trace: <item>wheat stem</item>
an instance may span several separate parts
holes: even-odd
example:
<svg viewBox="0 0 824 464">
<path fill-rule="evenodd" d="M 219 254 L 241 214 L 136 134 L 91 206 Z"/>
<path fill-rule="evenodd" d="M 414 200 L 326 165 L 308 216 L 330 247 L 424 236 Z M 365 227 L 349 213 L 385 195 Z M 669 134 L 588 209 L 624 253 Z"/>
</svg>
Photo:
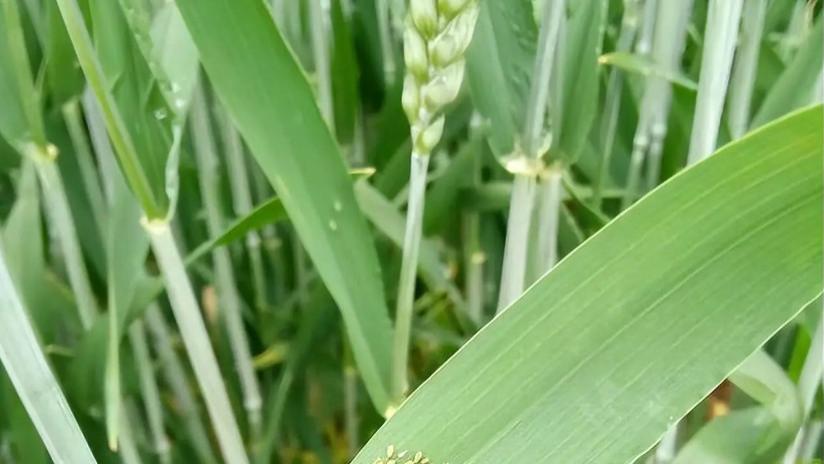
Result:
<svg viewBox="0 0 824 464">
<path fill-rule="evenodd" d="M 802 444 L 801 457 L 804 461 L 802 462 L 813 462 L 817 452 L 820 456 L 821 444 L 824 440 L 824 421 L 814 419 L 809 421 L 808 425 L 805 427 L 806 431 L 805 437 Z"/>
<path fill-rule="evenodd" d="M 375 4 L 380 42 L 382 61 L 385 81 L 388 85 L 395 81 L 395 77 L 397 66 L 395 60 L 395 51 L 390 24 L 390 19 L 389 0 L 376 0 Z"/>
<path fill-rule="evenodd" d="M 262 402 L 257 379 L 252 364 L 248 340 L 243 325 L 241 310 L 241 300 L 237 289 L 231 259 L 226 247 L 217 247 L 212 252 L 215 268 L 215 275 L 222 316 L 226 326 L 235 363 L 239 376 L 250 427 L 255 437 L 258 433 L 260 428 Z M 214 237 L 220 235 L 225 227 L 220 201 L 220 181 L 218 175 L 219 163 L 213 138 L 209 127 L 210 123 L 204 93 L 201 86 L 196 86 L 192 102 L 190 120 L 195 153 L 199 170 L 200 186 L 206 212 L 209 235 Z"/>
<path fill-rule="evenodd" d="M 91 327 L 98 313 L 97 303 L 94 296 L 78 238 L 73 217 L 71 213 L 64 185 L 56 164 L 56 149 L 50 150 L 45 148 L 29 145 L 28 155 L 34 162 L 47 205 L 48 216 L 57 233 L 58 243 L 65 262 L 70 285 L 75 295 L 82 325 L 86 330 Z"/>
<path fill-rule="evenodd" d="M 530 97 L 527 105 L 520 147 L 516 146 L 516 151 L 505 167 L 514 174 L 513 188 L 510 202 L 497 311 L 501 312 L 520 296 L 524 289 L 526 278 L 526 260 L 532 211 L 535 201 L 536 177 L 542 170 L 541 156 L 548 148 L 549 137 L 544 137 L 545 131 L 544 127 L 550 91 L 550 80 L 556 60 L 561 36 L 560 32 L 563 26 L 565 0 L 548 0 L 544 6 L 530 90 Z"/>
<path fill-rule="evenodd" d="M 545 120 L 550 88 L 549 84 L 555 62 L 554 58 L 558 47 L 558 37 L 564 10 L 565 0 L 548 0 L 544 7 L 533 71 L 521 142 L 525 155 L 534 158 L 540 157 L 542 153 Z"/>
<path fill-rule="evenodd" d="M 429 156 L 413 153 L 411 158 L 409 191 L 402 260 L 398 293 L 398 299 L 393 354 L 393 391 L 396 398 L 402 397 L 408 387 L 407 374 L 408 349 L 410 336 L 415 286 L 415 278 L 417 271 L 417 261 L 422 231 L 422 222 L 425 190 Z"/>
<path fill-rule="evenodd" d="M 218 366 L 194 292 L 186 273 L 182 258 L 172 235 L 169 223 L 164 220 L 144 220 L 144 225 L 163 276 L 170 301 L 188 355 L 205 401 L 224 459 L 228 462 L 243 464 L 248 462 L 241 437 Z"/>
<path fill-rule="evenodd" d="M 207 433 L 199 414 L 197 405 L 184 375 L 185 371 L 184 366 L 174 349 L 171 334 L 157 304 L 152 302 L 146 310 L 145 319 L 146 327 L 152 336 L 154 347 L 159 359 L 161 368 L 164 378 L 180 408 L 189 437 L 200 462 L 214 464 L 215 461 Z"/>
<path fill-rule="evenodd" d="M 538 201 L 539 212 L 538 217 L 538 241 L 537 246 L 539 271 L 541 275 L 553 268 L 558 259 L 558 238 L 560 211 L 563 194 L 562 189 L 562 169 L 559 164 L 555 164 L 542 173 L 542 180 L 540 184 L 540 191 Z"/>
<path fill-rule="evenodd" d="M 145 328 L 141 320 L 134 321 L 128 331 L 128 336 L 135 360 L 143 403 L 148 421 L 148 426 L 154 446 L 154 450 L 157 454 L 161 463 L 166 464 L 171 463 L 170 447 L 168 439 L 164 430 L 163 419 L 163 409 L 146 337 Z"/>
<path fill-rule="evenodd" d="M 511 198 L 510 202 L 500 284 L 497 311 L 502 311 L 518 298 L 523 291 L 526 273 L 526 258 L 530 221 L 535 198 L 536 182 L 535 177 L 531 175 L 516 174 L 513 183 Z"/>
<path fill-rule="evenodd" d="M 480 214 L 476 211 L 467 211 L 462 214 L 461 231 L 464 243 L 463 247 L 465 275 L 464 282 L 468 314 L 472 321 L 479 326 L 483 324 L 483 310 L 484 300 L 483 296 L 484 264 L 486 259 L 481 245 L 480 234 Z M 480 132 L 481 116 L 475 112 L 470 123 L 470 137 L 474 138 L 470 142 L 479 153 L 483 148 L 483 136 Z M 481 185 L 481 175 L 482 161 L 479 156 L 472 160 L 472 186 L 476 187 Z"/>
<path fill-rule="evenodd" d="M 315 73 L 317 84 L 318 99 L 321 113 L 329 128 L 334 134 L 334 109 L 333 105 L 331 67 L 328 36 L 327 31 L 328 12 L 324 6 L 323 0 L 309 0 L 311 40 Z"/>
<path fill-rule="evenodd" d="M 737 139 L 744 135 L 749 125 L 752 96 L 757 73 L 758 60 L 760 51 L 766 13 L 767 2 L 762 0 L 747 0 L 743 7 L 743 17 L 741 27 L 740 46 L 735 58 L 732 74 L 732 80 L 735 84 L 729 88 L 728 115 L 728 122 L 732 138 Z"/>
<path fill-rule="evenodd" d="M 623 210 L 636 200 L 643 190 L 649 190 L 658 183 L 664 139 L 667 132 L 667 120 L 671 99 L 671 84 L 665 79 L 654 75 L 646 77 L 637 127 L 633 139 L 633 145 L 626 189 L 622 202 Z M 642 28 L 649 32 L 642 33 L 637 47 L 640 54 L 644 42 L 649 41 L 653 44 L 650 52 L 653 61 L 668 72 L 679 73 L 681 56 L 684 47 L 692 1 L 684 1 L 664 8 L 653 9 L 654 15 L 644 14 L 645 22 Z M 646 182 L 642 185 L 642 168 L 645 161 L 647 163 Z M 653 4 L 656 0 L 647 0 Z"/>
<path fill-rule="evenodd" d="M 701 70 L 688 156 L 688 164 L 692 164 L 706 158 L 715 150 L 722 112 L 729 81 L 731 67 L 737 40 L 743 0 L 711 0 L 709 6 L 704 47 L 705 52 L 702 57 Z"/>
<path fill-rule="evenodd" d="M 81 179 L 90 204 L 95 221 L 102 236 L 106 234 L 103 229 L 107 216 L 107 209 L 95 167 L 94 157 L 85 132 L 77 100 L 72 100 L 62 106 L 62 112 L 72 144 L 75 150 L 75 156 L 80 169 Z"/>
<path fill-rule="evenodd" d="M 778 45 L 777 50 L 779 56 L 784 62 L 788 62 L 793 54 L 800 46 L 803 42 L 804 38 L 809 30 L 811 23 L 813 8 L 816 2 L 807 0 L 795 0 L 788 24 Z"/>
<path fill-rule="evenodd" d="M 141 464 L 142 462 L 134 438 L 134 432 L 132 428 L 132 420 L 136 415 L 128 413 L 118 415 L 118 425 L 120 432 L 118 435 L 117 452 L 124 464 Z M 125 410 L 126 406 L 125 402 L 121 397 L 117 407 L 121 410 Z"/>
<path fill-rule="evenodd" d="M 351 349 L 348 344 L 348 340 L 343 339 L 343 388 L 344 410 L 344 427 L 346 435 L 347 448 L 347 459 L 353 458 L 359 449 L 360 441 L 359 429 L 358 398 L 358 390 L 359 382 L 358 373 L 352 358 Z"/>
<path fill-rule="evenodd" d="M 232 193 L 232 198 L 235 214 L 239 217 L 245 216 L 251 212 L 253 207 L 251 196 L 251 191 L 248 172 L 242 144 L 239 134 L 232 124 L 224 110 L 218 110 L 217 114 L 226 153 L 227 168 L 229 176 L 229 183 Z M 257 230 L 247 232 L 245 244 L 249 260 L 249 269 L 252 276 L 252 285 L 255 297 L 255 304 L 260 315 L 267 306 L 265 273 L 263 260 L 261 252 L 261 239 Z"/>
<path fill-rule="evenodd" d="M 623 85 L 623 75 L 618 69 L 612 69 L 609 76 L 606 93 L 604 109 L 604 117 L 601 129 L 601 144 L 602 154 L 599 160 L 599 164 L 593 184 L 593 196 L 592 201 L 597 208 L 601 207 L 603 189 L 605 180 L 608 176 L 616 132 Z M 638 31 L 640 0 L 625 0 L 621 27 L 615 48 L 615 52 L 627 52 L 632 49 L 632 44 Z M 647 0 L 647 5 L 654 4 L 656 0 Z"/>
</svg>

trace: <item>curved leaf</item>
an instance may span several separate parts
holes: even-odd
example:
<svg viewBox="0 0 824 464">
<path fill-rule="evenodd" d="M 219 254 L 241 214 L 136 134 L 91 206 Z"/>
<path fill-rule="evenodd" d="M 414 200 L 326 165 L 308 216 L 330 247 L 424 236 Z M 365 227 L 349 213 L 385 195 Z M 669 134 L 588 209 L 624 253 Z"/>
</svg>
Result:
<svg viewBox="0 0 824 464">
<path fill-rule="evenodd" d="M 801 405 L 797 389 L 781 367 L 764 350 L 758 350 L 741 365 L 729 378 L 733 383 L 763 406 L 734 411 L 727 415 L 715 419 L 705 426 L 679 451 L 673 464 L 701 463 L 706 464 L 722 464 L 775 462 L 783 453 L 799 428 L 801 417 Z"/>
<path fill-rule="evenodd" d="M 601 52 L 607 12 L 607 2 L 603 0 L 587 0 L 576 2 L 571 2 L 565 28 L 565 36 L 561 39 L 559 52 L 562 92 L 560 106 L 557 101 L 551 103 L 559 107 L 549 109 L 557 121 L 553 121 L 553 137 L 557 139 L 557 143 L 553 143 L 557 149 L 549 153 L 550 157 L 570 162 L 578 158 L 584 146 L 595 118 L 598 107 L 600 87 L 598 58 Z"/>
<path fill-rule="evenodd" d="M 751 127 L 758 127 L 793 110 L 809 103 L 815 87 L 816 80 L 820 79 L 824 57 L 824 41 L 821 36 L 824 31 L 824 17 L 820 16 L 804 43 L 767 94 L 763 102 L 752 120 Z"/>
<path fill-rule="evenodd" d="M 697 83 L 685 75 L 672 72 L 668 69 L 652 60 L 646 57 L 631 53 L 625 52 L 613 52 L 602 55 L 598 58 L 598 63 L 604 65 L 609 65 L 617 67 L 630 72 L 634 72 L 646 77 L 651 75 L 659 77 L 688 90 L 697 91 Z"/>
<path fill-rule="evenodd" d="M 388 388 L 390 366 L 390 325 L 381 281 L 377 255 L 363 217 L 355 201 L 353 189 L 339 150 L 322 119 L 309 84 L 275 25 L 265 4 L 256 0 L 177 0 L 178 5 L 200 54 L 202 62 L 218 96 L 262 169 L 280 197 L 290 218 L 324 282 L 339 305 L 358 365 L 375 406 L 382 412 L 389 405 Z"/>
<path fill-rule="evenodd" d="M 259 204 L 247 214 L 236 219 L 219 235 L 201 244 L 186 257 L 185 262 L 187 267 L 219 246 L 227 245 L 246 236 L 250 232 L 259 230 L 266 226 L 289 218 L 279 197 L 272 197 Z M 370 168 L 364 169 L 352 169 L 349 174 L 355 179 L 362 175 L 368 176 L 372 174 Z"/>
<path fill-rule="evenodd" d="M 411 396 L 360 452 L 353 464 L 372 463 L 391 444 L 398 450 L 423 451 L 432 462 L 477 463 L 524 462 L 630 462 L 654 445 L 663 433 L 821 291 L 822 281 L 822 106 L 792 115 L 721 149 L 717 154 L 677 175 L 618 217 L 567 257 L 482 330 Z M 710 351 L 705 340 L 714 340 Z"/>
<path fill-rule="evenodd" d="M 489 143 L 496 156 L 501 157 L 510 154 L 523 122 L 524 110 L 528 96 L 538 33 L 533 17 L 531 2 L 527 0 L 485 0 L 480 3 L 480 11 L 471 45 L 467 51 L 467 62 L 468 82 L 471 90 L 473 102 L 482 116 L 490 121 Z"/>
<path fill-rule="evenodd" d="M 780 457 L 780 453 L 772 456 L 772 461 L 764 458 L 758 450 L 770 436 L 774 436 L 779 430 L 774 418 L 765 407 L 753 407 L 735 411 L 727 415 L 715 419 L 702 428 L 679 452 L 672 464 L 732 464 L 776 462 L 775 458 Z"/>
<path fill-rule="evenodd" d="M 200 245 L 186 257 L 185 261 L 187 266 L 209 253 L 214 249 L 220 246 L 228 244 L 245 237 L 247 233 L 260 229 L 265 226 L 279 221 L 287 217 L 286 212 L 280 198 L 274 197 L 264 202 L 256 207 L 248 214 L 238 219 L 226 228 L 222 234 L 207 241 Z"/>
<path fill-rule="evenodd" d="M 170 143 L 168 119 L 162 116 L 169 113 L 164 100 L 153 80 L 150 70 L 129 30 L 123 11 L 117 2 L 92 2 L 91 14 L 95 49 L 117 108 L 124 122 L 139 162 L 139 168 L 147 179 L 155 205 L 149 205 L 141 199 L 141 204 L 151 218 L 157 213 L 153 211 L 155 207 L 165 208 L 167 200 L 165 193 L 165 164 Z M 126 176 L 139 199 L 135 186 L 127 174 Z M 125 172 L 127 167 L 120 160 Z"/>
</svg>

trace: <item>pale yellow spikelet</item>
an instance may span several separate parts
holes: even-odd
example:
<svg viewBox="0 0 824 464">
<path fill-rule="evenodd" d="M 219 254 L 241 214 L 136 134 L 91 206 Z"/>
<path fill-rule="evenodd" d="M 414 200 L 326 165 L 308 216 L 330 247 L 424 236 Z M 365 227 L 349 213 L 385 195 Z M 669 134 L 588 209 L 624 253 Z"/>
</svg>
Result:
<svg viewBox="0 0 824 464">
<path fill-rule="evenodd" d="M 440 140 L 443 130 L 443 109 L 457 98 L 463 81 L 465 64 L 464 56 L 472 37 L 478 14 L 478 0 L 411 0 L 404 33 L 404 59 L 407 70 L 403 88 L 402 105 L 410 124 L 414 152 L 420 155 L 428 156 Z"/>
</svg>

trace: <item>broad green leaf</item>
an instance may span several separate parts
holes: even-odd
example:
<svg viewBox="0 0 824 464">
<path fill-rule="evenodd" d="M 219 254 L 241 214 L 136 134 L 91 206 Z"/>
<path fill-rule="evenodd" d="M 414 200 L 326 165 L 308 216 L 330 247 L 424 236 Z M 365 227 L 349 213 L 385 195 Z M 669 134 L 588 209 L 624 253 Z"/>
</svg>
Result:
<svg viewBox="0 0 824 464">
<path fill-rule="evenodd" d="M 533 17 L 532 6 L 530 0 L 488 0 L 480 2 L 480 11 L 471 45 L 467 51 L 467 76 L 474 104 L 483 117 L 489 121 L 489 144 L 497 157 L 511 154 L 522 127 L 529 90 L 538 33 Z"/>
<path fill-rule="evenodd" d="M 198 61 L 197 52 L 178 10 L 173 2 L 165 2 L 154 11 L 151 4 L 142 0 L 120 0 L 126 21 L 134 38 L 134 42 L 142 55 L 166 102 L 167 107 L 179 117 L 184 114 L 192 97 L 194 87 L 197 81 Z"/>
<path fill-rule="evenodd" d="M 822 225 L 822 106 L 818 106 L 782 119 L 719 150 L 717 154 L 675 176 L 624 213 L 564 259 L 510 307 L 493 320 L 419 388 L 358 454 L 353 464 L 372 463 L 390 444 L 399 450 L 423 451 L 432 462 L 631 462 L 651 447 L 672 424 L 685 414 L 822 290 Z M 706 340 L 713 340 L 712 350 L 707 350 Z"/>
<path fill-rule="evenodd" d="M 157 80 L 165 79 L 160 84 L 160 88 L 166 97 L 168 106 L 178 112 L 187 107 L 192 97 L 194 88 L 197 82 L 199 64 L 197 52 L 179 11 L 173 2 L 166 2 L 159 9 L 153 19 L 151 27 L 152 49 L 152 58 L 146 58 Z"/>
<path fill-rule="evenodd" d="M 651 76 L 659 77 L 672 83 L 693 91 L 697 91 L 697 84 L 687 76 L 673 72 L 659 65 L 649 58 L 631 53 L 621 52 L 613 52 L 602 55 L 598 58 L 598 63 L 602 65 L 609 65 L 617 67 L 625 71 L 636 73 L 644 77 Z"/>
<path fill-rule="evenodd" d="M 752 120 L 751 127 L 755 128 L 787 113 L 810 103 L 817 80 L 821 78 L 822 66 L 824 59 L 824 41 L 821 36 L 824 32 L 824 18 L 820 14 L 814 26 L 803 44 L 778 79 L 770 89 Z"/>
<path fill-rule="evenodd" d="M 258 163 L 282 200 L 285 208 L 315 266 L 340 308 L 359 368 L 374 404 L 382 412 L 389 405 L 388 388 L 390 368 L 390 327 L 376 253 L 363 217 L 359 211 L 341 155 L 318 110 L 311 88 L 276 27 L 266 6 L 255 0 L 232 1 L 226 0 L 178 0 L 178 5 L 201 56 L 202 62 L 216 92 Z"/>
<path fill-rule="evenodd" d="M 565 36 L 560 40 L 560 76 L 553 76 L 553 79 L 559 79 L 562 90 L 561 101 L 556 98 L 550 102 L 558 108 L 550 108 L 551 114 L 558 120 L 551 121 L 552 127 L 554 149 L 549 152 L 550 158 L 571 162 L 578 158 L 583 148 L 597 112 L 600 88 L 598 58 L 600 56 L 607 12 L 605 0 L 585 0 L 570 3 L 568 16 L 564 32 Z"/>
<path fill-rule="evenodd" d="M 22 27 L 17 2 L 5 1 L 0 6 L 0 108 L 0 134 L 22 154 L 23 144 L 32 142 L 40 146 L 45 146 L 45 133 L 37 94 L 34 85 Z"/>
<path fill-rule="evenodd" d="M 117 2 L 91 2 L 91 12 L 95 50 L 106 79 L 105 83 L 115 100 L 116 108 L 125 124 L 139 164 L 138 168 L 147 180 L 154 203 L 165 209 L 165 164 L 171 138 L 169 132 L 170 111 L 160 90 L 130 31 L 123 13 Z M 150 217 L 157 214 L 153 209 L 158 207 L 140 199 Z M 115 146 L 122 162 L 122 150 L 115 142 Z M 88 80 L 90 70 L 84 69 Z M 124 164 L 124 172 L 130 177 Z M 104 114 L 108 111 L 105 107 Z"/>
</svg>

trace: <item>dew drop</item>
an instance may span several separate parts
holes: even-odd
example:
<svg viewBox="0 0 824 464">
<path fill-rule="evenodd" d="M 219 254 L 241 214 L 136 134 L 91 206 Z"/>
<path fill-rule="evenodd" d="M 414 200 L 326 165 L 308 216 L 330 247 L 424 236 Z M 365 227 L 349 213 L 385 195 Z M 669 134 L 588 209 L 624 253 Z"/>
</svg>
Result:
<svg viewBox="0 0 824 464">
<path fill-rule="evenodd" d="M 334 210 L 338 212 L 342 211 L 342 204 L 340 200 L 335 200 L 333 204 L 333 206 Z"/>
<path fill-rule="evenodd" d="M 155 119 L 160 120 L 161 120 L 165 119 L 168 115 L 167 110 L 164 108 L 158 108 L 153 112 Z"/>
<path fill-rule="evenodd" d="M 330 220 L 328 224 L 330 229 L 333 231 L 336 231 L 338 226 L 335 220 Z"/>
</svg>

